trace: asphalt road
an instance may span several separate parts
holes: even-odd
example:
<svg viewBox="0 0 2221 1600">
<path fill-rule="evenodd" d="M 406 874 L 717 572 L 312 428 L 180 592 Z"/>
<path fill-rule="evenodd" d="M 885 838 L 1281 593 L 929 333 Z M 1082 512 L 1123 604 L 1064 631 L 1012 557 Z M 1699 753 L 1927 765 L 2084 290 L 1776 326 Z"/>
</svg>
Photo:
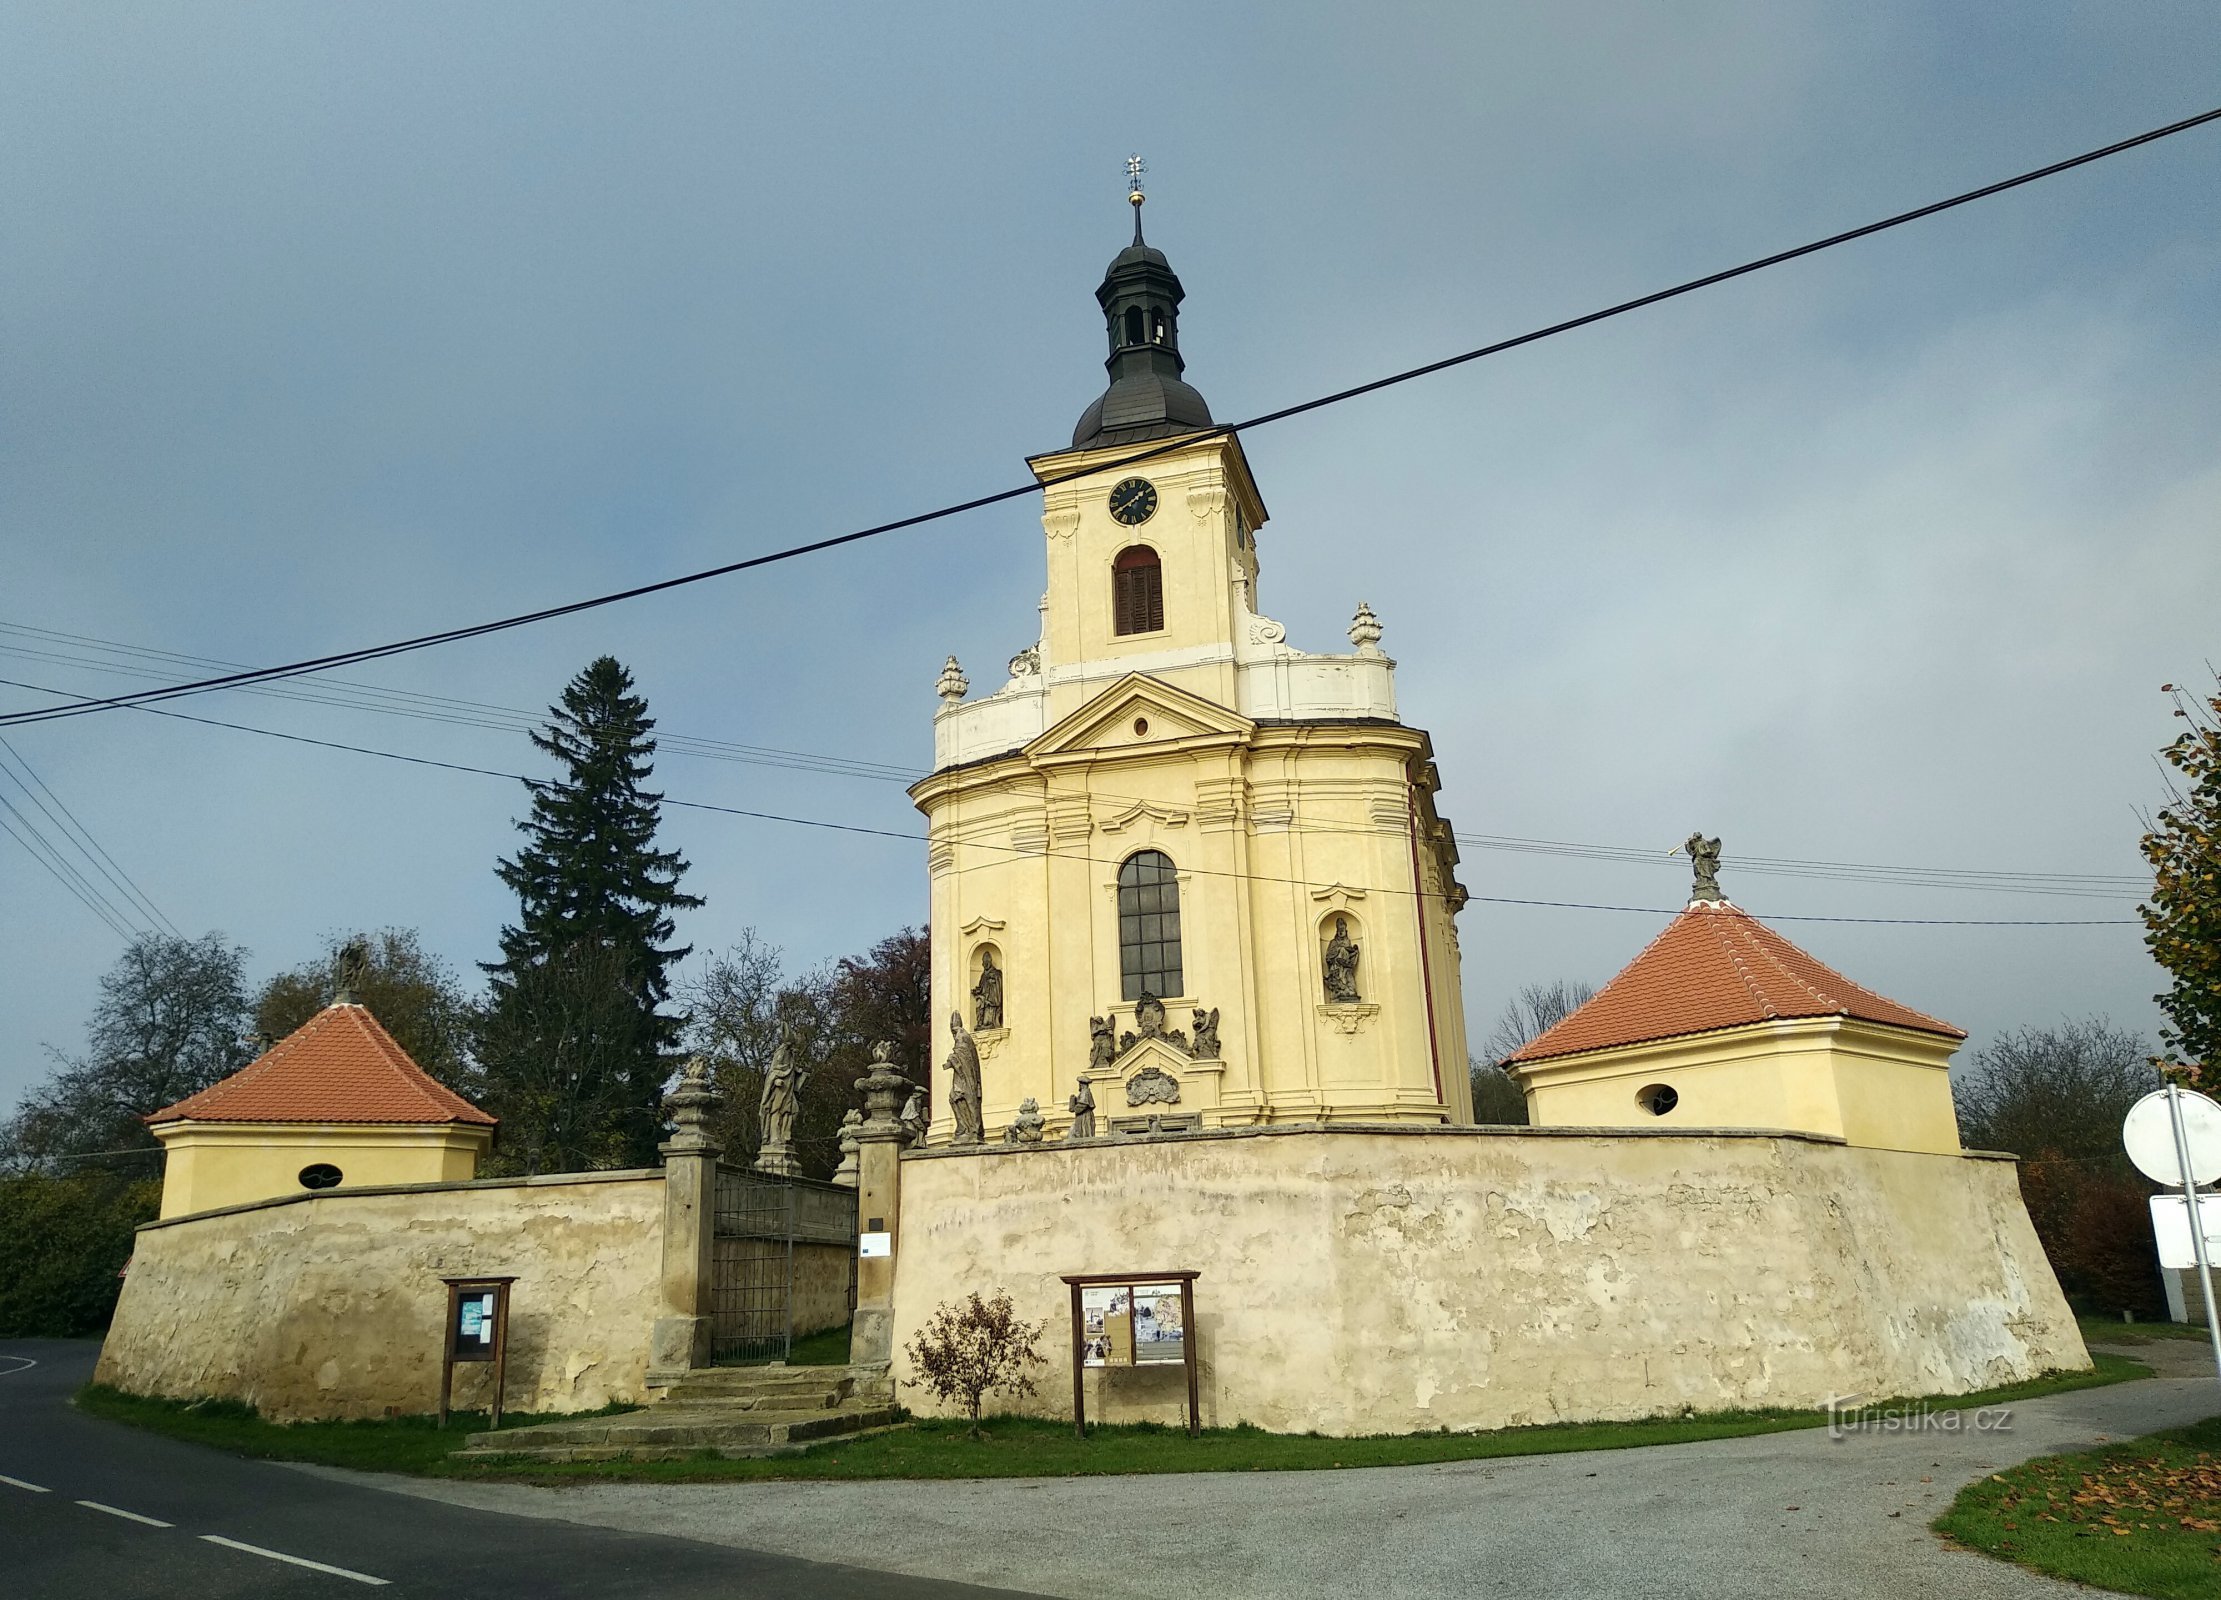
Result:
<svg viewBox="0 0 2221 1600">
<path fill-rule="evenodd" d="M 2176 1426 L 2221 1412 L 2221 1390 L 2203 1344 L 2151 1344 L 2131 1351 L 2161 1378 L 2013 1403 L 2003 1426 L 1984 1431 L 1864 1432 L 1833 1439 L 1821 1428 L 1702 1443 L 1413 1467 L 1336 1471 L 913 1483 L 604 1484 L 556 1491 L 520 1486 L 409 1479 L 405 1492 L 533 1515 L 825 1558 L 865 1550 L 876 1565 L 1088 1600 L 1161 1600 L 1169 1594 L 1240 1600 L 1776 1600 L 2087 1600 L 2093 1592 L 1942 1544 L 1926 1527 L 1966 1482 L 2025 1459 Z"/>
<path fill-rule="evenodd" d="M 80 1415 L 66 1401 L 89 1377 L 97 1349 L 85 1341 L 0 1341 L 0 1595 L 10 1600 L 136 1600 L 140 1597 L 277 1600 L 371 1594 L 495 1599 L 594 1596 L 597 1600 L 779 1597 L 783 1600 L 951 1600 L 1013 1592 L 903 1575 L 747 1549 L 730 1526 L 719 1543 L 504 1514 L 396 1494 L 359 1475 L 340 1477 L 239 1458 Z"/>
</svg>

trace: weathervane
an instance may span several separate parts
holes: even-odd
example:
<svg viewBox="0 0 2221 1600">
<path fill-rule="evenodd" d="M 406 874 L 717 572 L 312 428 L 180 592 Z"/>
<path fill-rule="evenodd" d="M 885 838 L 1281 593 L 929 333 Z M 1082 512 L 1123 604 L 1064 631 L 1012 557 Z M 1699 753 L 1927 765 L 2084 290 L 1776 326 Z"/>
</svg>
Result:
<svg viewBox="0 0 2221 1600">
<path fill-rule="evenodd" d="M 1130 154 L 1125 163 L 1129 191 L 1128 198 L 1134 209 L 1135 228 L 1134 242 L 1137 246 L 1143 243 L 1141 224 L 1141 208 L 1145 200 L 1143 184 L 1143 174 L 1146 170 L 1146 162 L 1137 154 Z"/>
</svg>

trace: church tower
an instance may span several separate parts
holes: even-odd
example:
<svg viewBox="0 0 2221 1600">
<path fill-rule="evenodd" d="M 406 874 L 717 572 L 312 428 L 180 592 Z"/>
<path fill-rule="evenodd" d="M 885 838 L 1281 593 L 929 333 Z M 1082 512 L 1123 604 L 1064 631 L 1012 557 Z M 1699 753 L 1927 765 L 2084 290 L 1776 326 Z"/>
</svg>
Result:
<svg viewBox="0 0 2221 1600">
<path fill-rule="evenodd" d="M 941 672 L 933 772 L 909 791 L 928 821 L 936 1061 L 977 1049 L 985 1138 L 1085 1136 L 1090 1117 L 1097 1136 L 1249 1124 L 1330 1121 L 1471 1122 L 1455 918 L 1464 899 L 1450 827 L 1434 810 L 1438 779 L 1427 734 L 1400 724 L 1380 623 L 1360 601 L 1342 654 L 1300 652 L 1259 606 L 1260 538 L 1267 512 L 1236 435 L 1218 430 L 1180 355 L 1181 284 L 1163 252 L 1143 242 L 1137 186 L 1134 241 L 1113 259 L 1096 294 L 1106 328 L 1108 387 L 1083 413 L 1068 447 L 1029 460 L 1043 487 L 1047 580 L 1038 638 L 1011 658 L 1006 683 L 977 699 L 954 657 Z M 948 1070 L 937 1072 L 930 1143 L 959 1138 Z"/>
</svg>

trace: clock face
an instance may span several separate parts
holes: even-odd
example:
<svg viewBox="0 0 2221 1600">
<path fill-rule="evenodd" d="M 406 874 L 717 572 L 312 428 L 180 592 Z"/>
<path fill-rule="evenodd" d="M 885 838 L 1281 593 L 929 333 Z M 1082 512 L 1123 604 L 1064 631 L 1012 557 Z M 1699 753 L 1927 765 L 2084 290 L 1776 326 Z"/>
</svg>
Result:
<svg viewBox="0 0 2221 1600">
<path fill-rule="evenodd" d="M 1158 494 L 1151 482 L 1140 478 L 1127 478 L 1115 485 L 1110 492 L 1108 503 L 1110 512 L 1117 521 L 1128 526 L 1138 526 L 1150 518 L 1158 507 Z"/>
</svg>

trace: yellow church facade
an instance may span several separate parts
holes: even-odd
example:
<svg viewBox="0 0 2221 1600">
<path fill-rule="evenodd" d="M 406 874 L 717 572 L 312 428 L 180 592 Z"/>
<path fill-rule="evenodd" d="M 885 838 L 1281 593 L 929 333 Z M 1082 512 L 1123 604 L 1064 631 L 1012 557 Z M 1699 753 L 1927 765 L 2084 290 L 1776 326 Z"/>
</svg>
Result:
<svg viewBox="0 0 2221 1600">
<path fill-rule="evenodd" d="M 1083 419 L 1072 448 L 1030 461 L 1043 486 L 1047 582 L 1037 640 L 1012 659 L 1005 684 L 977 698 L 953 657 L 941 676 L 935 770 L 910 791 L 928 820 L 936 1060 L 958 1051 L 955 1017 L 979 1055 L 984 1136 L 999 1139 L 1036 1105 L 1047 1137 L 1124 1134 L 1264 1123 L 1472 1121 L 1454 915 L 1463 901 L 1450 829 L 1434 808 L 1438 779 L 1427 734 L 1400 724 L 1379 621 L 1359 603 L 1345 653 L 1302 652 L 1258 606 L 1259 538 L 1267 513 L 1237 438 L 1212 431 L 1200 397 L 1178 380 L 1177 279 L 1137 231 L 1098 291 L 1110 331 L 1112 387 Z M 952 1076 L 942 1079 L 928 1142 L 957 1137 Z"/>
</svg>

